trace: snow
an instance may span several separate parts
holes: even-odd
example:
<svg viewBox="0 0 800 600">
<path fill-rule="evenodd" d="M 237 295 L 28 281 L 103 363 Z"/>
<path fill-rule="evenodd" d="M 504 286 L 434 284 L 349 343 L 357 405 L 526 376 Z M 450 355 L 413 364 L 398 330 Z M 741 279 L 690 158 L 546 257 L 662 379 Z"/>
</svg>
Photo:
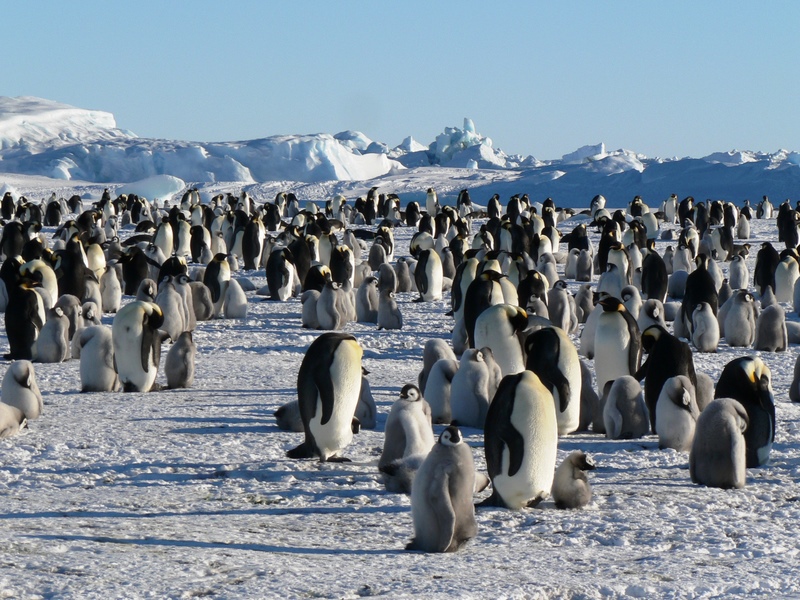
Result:
<svg viewBox="0 0 800 600">
<path fill-rule="evenodd" d="M 126 184 L 115 190 L 117 195 L 126 194 L 135 194 L 150 200 L 158 199 L 163 200 L 172 200 L 172 198 L 186 187 L 186 183 L 179 178 L 167 175 L 157 175 L 146 179 Z"/>
<path fill-rule="evenodd" d="M 590 475 L 595 497 L 584 510 L 558 511 L 551 501 L 517 512 L 489 508 L 478 512 L 478 537 L 455 555 L 435 555 L 404 552 L 412 531 L 408 497 L 385 492 L 376 472 L 386 416 L 403 385 L 415 381 L 422 364 L 422 346 L 429 337 L 449 337 L 448 302 L 414 303 L 415 294 L 397 294 L 405 328 L 393 333 L 364 324 L 347 326 L 364 348 L 364 362 L 379 410 L 377 430 L 360 432 L 345 452 L 353 463 L 335 464 L 288 460 L 283 453 L 301 441 L 303 435 L 278 431 L 272 412 L 295 396 L 296 374 L 306 348 L 320 333 L 300 328 L 300 301 L 268 302 L 249 294 L 248 319 L 199 323 L 195 338 L 199 351 L 193 388 L 147 393 L 79 393 L 78 361 L 36 365 L 37 380 L 44 397 L 44 414 L 21 435 L 0 441 L 0 519 L 0 589 L 6 598 L 283 597 L 352 598 L 371 595 L 412 598 L 631 597 L 788 597 L 800 594 L 796 571 L 799 550 L 795 530 L 800 514 L 800 407 L 787 399 L 798 345 L 783 353 L 757 353 L 771 369 L 778 423 L 771 461 L 765 468 L 749 469 L 743 490 L 710 489 L 690 483 L 687 454 L 658 448 L 657 437 L 615 442 L 589 432 L 559 438 L 558 461 L 576 449 L 587 451 L 599 466 Z M 32 199 L 71 194 L 98 198 L 104 185 L 13 175 L 0 180 Z M 695 354 L 696 367 L 716 379 L 727 362 L 749 351 L 722 345 L 718 354 Z M 486 470 L 480 430 L 464 429 L 479 470 Z M 775 238 L 775 222 L 752 221 L 752 245 Z M 411 229 L 396 229 L 397 255 L 407 255 Z M 264 271 L 235 274 L 250 278 L 258 288 L 265 283 Z M 395 179 L 383 183 L 380 191 L 403 191 Z M 580 217 L 558 225 L 568 233 Z M 747 261 L 752 275 L 755 252 Z"/>
</svg>

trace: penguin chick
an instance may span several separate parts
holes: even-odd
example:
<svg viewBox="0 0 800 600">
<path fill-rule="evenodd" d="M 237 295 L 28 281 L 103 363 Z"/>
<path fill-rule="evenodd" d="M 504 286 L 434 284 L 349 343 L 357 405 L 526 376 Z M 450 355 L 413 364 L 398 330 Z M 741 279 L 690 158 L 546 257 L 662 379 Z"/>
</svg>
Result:
<svg viewBox="0 0 800 600">
<path fill-rule="evenodd" d="M 561 509 L 572 508 L 581 508 L 590 502 L 592 493 L 585 471 L 596 469 L 594 461 L 582 451 L 574 451 L 566 458 L 556 470 L 551 493 L 557 507 Z"/>
</svg>

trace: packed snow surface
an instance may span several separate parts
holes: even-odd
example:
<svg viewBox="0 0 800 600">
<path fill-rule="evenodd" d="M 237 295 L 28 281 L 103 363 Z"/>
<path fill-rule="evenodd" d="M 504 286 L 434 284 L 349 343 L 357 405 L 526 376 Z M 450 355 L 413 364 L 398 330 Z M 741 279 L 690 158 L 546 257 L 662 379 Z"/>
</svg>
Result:
<svg viewBox="0 0 800 600">
<path fill-rule="evenodd" d="M 379 410 L 377 430 L 360 432 L 344 453 L 352 463 L 334 464 L 286 459 L 285 452 L 302 441 L 302 434 L 278 431 L 272 412 L 296 396 L 296 375 L 305 350 L 320 332 L 301 329 L 299 299 L 271 303 L 249 293 L 248 319 L 199 322 L 195 337 L 199 352 L 193 388 L 145 393 L 79 393 L 78 361 L 36 365 L 36 376 L 44 397 L 44 414 L 18 437 L 0 440 L 0 520 L 0 588 L 4 597 L 25 598 L 193 597 L 348 598 L 367 596 L 422 598 L 788 597 L 799 595 L 797 523 L 800 519 L 800 407 L 787 399 L 798 346 L 781 353 L 757 353 L 720 344 L 718 354 L 695 354 L 696 367 L 716 379 L 729 360 L 747 353 L 758 354 L 770 368 L 777 409 L 777 436 L 768 466 L 749 470 L 744 490 L 711 489 L 690 483 L 687 453 L 658 449 L 657 437 L 615 442 L 589 432 L 559 438 L 558 461 L 577 448 L 591 454 L 598 468 L 589 475 L 595 496 L 586 509 L 560 511 L 551 501 L 517 512 L 493 508 L 478 511 L 478 536 L 456 554 L 436 555 L 403 551 L 413 532 L 408 497 L 386 492 L 377 471 L 386 414 L 404 384 L 416 382 L 426 339 L 450 336 L 449 295 L 441 302 L 415 303 L 413 293 L 397 294 L 405 325 L 400 332 L 377 331 L 371 324 L 347 325 L 364 349 L 364 363 Z M 32 199 L 74 193 L 97 199 L 103 186 L 14 176 L 4 182 Z M 463 429 L 479 470 L 485 471 L 481 430 Z M 775 237 L 774 221 L 753 221 L 752 244 Z M 397 255 L 407 255 L 412 229 L 396 229 Z M 235 274 L 263 286 L 264 271 Z M 558 226 L 567 233 L 581 216 Z M 0 352 L 8 349 L 3 335 Z"/>
</svg>

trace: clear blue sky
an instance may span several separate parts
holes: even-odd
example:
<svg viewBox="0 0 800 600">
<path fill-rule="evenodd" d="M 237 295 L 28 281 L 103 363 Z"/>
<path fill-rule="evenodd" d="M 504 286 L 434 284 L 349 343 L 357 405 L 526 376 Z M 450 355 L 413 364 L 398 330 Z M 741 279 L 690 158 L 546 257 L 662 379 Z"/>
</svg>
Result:
<svg viewBox="0 0 800 600">
<path fill-rule="evenodd" d="M 204 141 L 232 141 L 280 134 L 329 132 L 356 129 L 393 147 L 409 134 L 427 145 L 446 126 L 460 126 L 466 115 L 503 150 L 551 160 L 586 144 L 605 142 L 610 149 L 623 147 L 652 156 L 698 156 L 733 148 L 755 150 L 800 149 L 800 66 L 800 2 L 538 2 L 230 1 L 13 1 L 1 2 L 3 21 L 0 96 L 32 95 L 115 114 L 118 125 L 146 137 Z"/>
</svg>

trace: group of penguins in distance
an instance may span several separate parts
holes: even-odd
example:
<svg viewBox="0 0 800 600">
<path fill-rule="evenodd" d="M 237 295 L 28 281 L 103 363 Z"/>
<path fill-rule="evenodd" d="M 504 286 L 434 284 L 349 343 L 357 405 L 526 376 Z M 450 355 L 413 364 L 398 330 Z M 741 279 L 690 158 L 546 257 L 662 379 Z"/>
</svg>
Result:
<svg viewBox="0 0 800 600">
<path fill-rule="evenodd" d="M 81 359 L 81 391 L 154 391 L 163 341 L 172 341 L 165 363 L 168 388 L 192 386 L 196 348 L 191 336 L 197 322 L 217 317 L 242 318 L 247 315 L 246 289 L 282 302 L 300 295 L 303 327 L 327 330 L 308 347 L 298 373 L 297 400 L 279 408 L 276 417 L 280 428 L 304 433 L 305 441 L 286 455 L 336 462 L 360 427 L 375 427 L 376 408 L 361 364 L 362 348 L 353 335 L 337 331 L 352 321 L 376 323 L 381 330 L 403 328 L 394 293 L 415 291 L 420 302 L 441 301 L 449 289 L 453 325 L 451 342 L 436 337 L 425 344 L 418 383 L 405 385 L 386 419 L 384 446 L 378 466 L 388 491 L 410 494 L 415 536 L 408 548 L 432 552 L 454 551 L 478 532 L 472 496 L 492 484 L 492 494 L 480 504 L 518 509 L 535 506 L 551 494 L 558 508 L 580 508 L 592 500 L 586 471 L 596 468 L 590 456 L 576 450 L 556 469 L 557 437 L 589 429 L 617 440 L 657 434 L 660 447 L 688 451 L 692 482 L 723 488 L 743 488 L 747 469 L 767 463 L 777 427 L 769 370 L 759 357 L 743 356 L 728 362 L 717 382 L 695 371 L 691 344 L 700 352 L 714 352 L 722 338 L 729 345 L 775 352 L 800 339 L 800 329 L 787 322 L 780 302 L 800 304 L 800 215 L 786 200 L 776 212 L 765 196 L 757 208 L 671 196 L 656 213 L 637 196 L 625 210 L 609 211 L 600 195 L 583 212 L 557 208 L 551 198 L 535 204 L 525 195 L 511 196 L 503 213 L 498 194 L 484 208 L 472 205 L 467 189 L 460 192 L 455 207 L 440 205 L 436 192 L 429 188 L 424 208 L 373 188 L 351 206 L 340 194 L 320 208 L 311 202 L 302 210 L 294 194 L 280 192 L 274 201 L 259 204 L 247 194 L 221 194 L 204 203 L 193 188 L 171 207 L 133 195 L 111 197 L 109 192 L 85 211 L 81 197 L 45 199 L 38 203 L 6 193 L 0 205 L 3 220 L 0 295 L 12 362 L 5 375 L 0 398 L 0 436 L 9 436 L 41 413 L 42 401 L 31 363 Z M 776 219 L 782 253 L 765 241 L 757 254 L 752 294 L 746 260 L 750 222 L 753 218 Z M 476 473 L 471 452 L 458 427 L 483 428 L 488 477 Z M 416 227 L 407 257 L 394 258 L 394 229 Z M 233 278 L 242 259 L 244 270 L 266 269 L 267 287 L 257 291 L 246 278 Z M 582 219 L 565 235 L 556 225 L 575 215 Z M 659 255 L 654 241 L 676 239 L 677 244 Z M 789 397 L 800 401 L 799 367 Z M 111 328 L 99 322 L 103 313 L 115 313 Z M 592 226 L 601 234 L 596 249 L 588 234 Z M 436 444 L 433 423 L 446 425 Z M 727 280 L 716 261 L 730 261 Z M 594 361 L 595 388 L 591 371 L 580 355 Z M 136 229 L 125 240 L 119 236 L 123 228 Z M 49 240 L 42 227 L 56 229 Z M 572 294 L 568 280 L 581 286 Z M 122 294 L 136 298 L 122 305 Z"/>
</svg>

